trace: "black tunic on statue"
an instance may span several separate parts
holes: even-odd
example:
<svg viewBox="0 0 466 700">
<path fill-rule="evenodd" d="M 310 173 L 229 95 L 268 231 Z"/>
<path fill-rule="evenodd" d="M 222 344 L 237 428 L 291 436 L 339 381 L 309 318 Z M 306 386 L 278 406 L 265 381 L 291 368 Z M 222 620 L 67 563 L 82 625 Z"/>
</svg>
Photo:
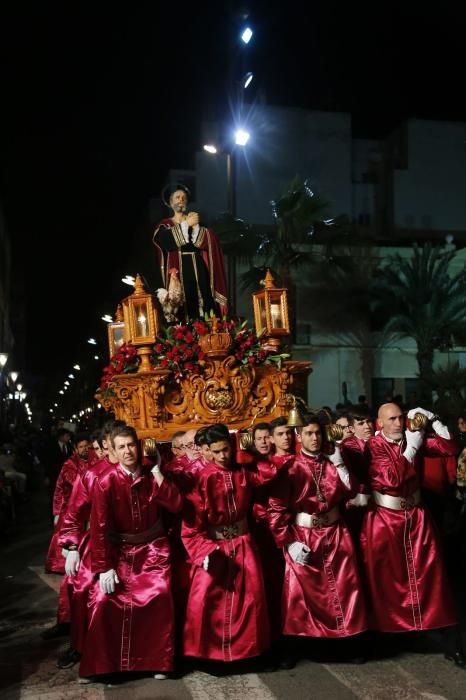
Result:
<svg viewBox="0 0 466 700">
<path fill-rule="evenodd" d="M 163 252 L 179 251 L 179 276 L 185 299 L 185 312 L 186 318 L 193 319 L 201 318 L 212 310 L 218 315 L 219 309 L 213 298 L 210 286 L 210 278 L 209 271 L 202 257 L 201 252 L 192 241 L 192 228 L 188 229 L 189 242 L 178 245 L 171 228 L 161 226 L 157 234 L 157 242 Z"/>
</svg>

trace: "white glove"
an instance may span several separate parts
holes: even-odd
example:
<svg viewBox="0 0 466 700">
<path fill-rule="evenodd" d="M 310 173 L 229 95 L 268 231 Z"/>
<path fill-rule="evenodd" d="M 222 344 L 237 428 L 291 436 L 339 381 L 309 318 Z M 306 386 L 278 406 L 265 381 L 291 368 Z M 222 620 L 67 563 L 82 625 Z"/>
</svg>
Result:
<svg viewBox="0 0 466 700">
<path fill-rule="evenodd" d="M 420 430 L 413 432 L 407 429 L 405 432 L 406 441 L 407 445 L 403 455 L 407 460 L 407 461 L 412 462 L 419 448 L 422 444 L 424 437 L 424 432 Z"/>
<path fill-rule="evenodd" d="M 408 419 L 410 419 L 414 418 L 415 414 L 418 413 L 424 415 L 430 420 L 434 417 L 433 413 L 427 410 L 420 407 L 417 407 L 417 408 L 409 410 L 407 415 Z"/>
<path fill-rule="evenodd" d="M 54 527 L 57 524 L 59 519 L 59 515 L 54 515 L 53 521 Z"/>
<path fill-rule="evenodd" d="M 62 556 L 66 559 L 68 555 L 69 552 L 70 551 L 64 548 L 62 548 L 61 551 Z"/>
<path fill-rule="evenodd" d="M 202 565 L 204 570 L 207 571 L 208 571 L 209 563 L 210 560 L 209 555 L 206 555 L 203 561 Z"/>
<path fill-rule="evenodd" d="M 341 467 L 344 466 L 344 462 L 341 453 L 339 446 L 336 443 L 333 454 L 329 455 L 328 456 L 329 460 L 331 461 L 333 465 L 337 467 Z"/>
<path fill-rule="evenodd" d="M 293 560 L 297 563 L 303 565 L 309 563 L 310 553 L 311 549 L 301 542 L 296 541 L 287 546 L 288 552 Z"/>
<path fill-rule="evenodd" d="M 438 419 L 434 421 L 433 420 L 432 427 L 436 434 L 443 438 L 448 440 L 451 439 L 451 435 L 447 426 L 446 426 Z"/>
<path fill-rule="evenodd" d="M 68 552 L 65 564 L 65 571 L 68 576 L 73 576 L 77 574 L 80 564 L 80 556 L 78 550 L 72 550 Z"/>
<path fill-rule="evenodd" d="M 99 577 L 100 588 L 103 593 L 109 594 L 115 592 L 115 584 L 120 583 L 116 573 L 115 569 L 111 569 L 106 572 L 100 574 Z"/>
</svg>

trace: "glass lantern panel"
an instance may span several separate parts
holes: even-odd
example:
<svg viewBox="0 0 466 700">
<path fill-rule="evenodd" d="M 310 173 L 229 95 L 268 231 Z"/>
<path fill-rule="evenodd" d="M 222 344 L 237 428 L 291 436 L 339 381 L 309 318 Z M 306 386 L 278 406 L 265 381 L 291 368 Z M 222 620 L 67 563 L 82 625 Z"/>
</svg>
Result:
<svg viewBox="0 0 466 700">
<path fill-rule="evenodd" d="M 136 335 L 139 337 L 147 337 L 149 334 L 149 325 L 147 304 L 144 300 L 144 302 L 139 302 L 134 304 L 134 311 L 136 322 Z"/>
<path fill-rule="evenodd" d="M 118 326 L 114 326 L 113 334 L 113 338 L 114 354 L 118 351 L 124 342 L 124 323 Z"/>
<path fill-rule="evenodd" d="M 260 322 L 260 327 L 258 330 L 259 332 L 267 328 L 266 309 L 266 307 L 265 298 L 261 297 L 263 298 L 259 298 L 259 302 Z"/>
<path fill-rule="evenodd" d="M 272 328 L 283 328 L 284 326 L 283 322 L 281 304 L 279 299 L 271 301 L 270 309 L 271 313 Z"/>
</svg>

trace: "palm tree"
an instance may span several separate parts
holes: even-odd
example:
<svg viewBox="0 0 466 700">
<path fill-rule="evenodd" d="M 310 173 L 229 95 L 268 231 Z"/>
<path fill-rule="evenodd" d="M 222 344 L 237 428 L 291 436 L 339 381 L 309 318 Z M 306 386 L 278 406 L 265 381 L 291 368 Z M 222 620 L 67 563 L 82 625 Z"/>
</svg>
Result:
<svg viewBox="0 0 466 700">
<path fill-rule="evenodd" d="M 466 338 L 466 270 L 462 269 L 459 273 L 452 275 L 449 271 L 450 264 L 456 255 L 455 251 L 449 252 L 428 244 L 421 247 L 414 244 L 411 258 L 403 258 L 399 255 L 391 256 L 381 267 L 373 287 L 373 310 L 384 319 L 384 338 L 402 337 L 411 338 L 416 342 L 420 384 L 420 396 L 430 404 L 433 367 L 434 351 L 456 344 L 463 344 Z"/>
</svg>

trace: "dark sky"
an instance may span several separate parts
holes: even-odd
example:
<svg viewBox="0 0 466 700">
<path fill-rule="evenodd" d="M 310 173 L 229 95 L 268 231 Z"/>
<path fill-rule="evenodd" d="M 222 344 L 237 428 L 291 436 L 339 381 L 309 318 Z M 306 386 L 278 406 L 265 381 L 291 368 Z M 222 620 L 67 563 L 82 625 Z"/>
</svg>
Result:
<svg viewBox="0 0 466 700">
<path fill-rule="evenodd" d="M 241 3 L 216 1 L 187 4 L 150 2 L 124 3 L 119 10 L 116 3 L 12 3 L 0 15 L 1 88 L 1 165 L 0 198 L 14 247 L 17 354 L 28 373 L 46 376 L 50 386 L 70 368 L 87 337 L 106 331 L 100 315 L 112 311 L 126 291 L 119 279 L 139 257 L 142 266 L 151 265 L 149 200 L 158 196 L 169 168 L 189 166 L 200 139 L 200 119 L 226 112 L 228 68 L 235 14 Z M 379 2 L 363 11 L 363 4 L 336 1 L 274 2 L 249 2 L 256 38 L 248 49 L 252 66 L 269 103 L 352 112 L 355 135 L 383 136 L 408 116 L 466 120 L 465 80 L 466 54 L 466 23 L 455 3 L 435 4 L 431 11 L 423 3 Z"/>
</svg>

